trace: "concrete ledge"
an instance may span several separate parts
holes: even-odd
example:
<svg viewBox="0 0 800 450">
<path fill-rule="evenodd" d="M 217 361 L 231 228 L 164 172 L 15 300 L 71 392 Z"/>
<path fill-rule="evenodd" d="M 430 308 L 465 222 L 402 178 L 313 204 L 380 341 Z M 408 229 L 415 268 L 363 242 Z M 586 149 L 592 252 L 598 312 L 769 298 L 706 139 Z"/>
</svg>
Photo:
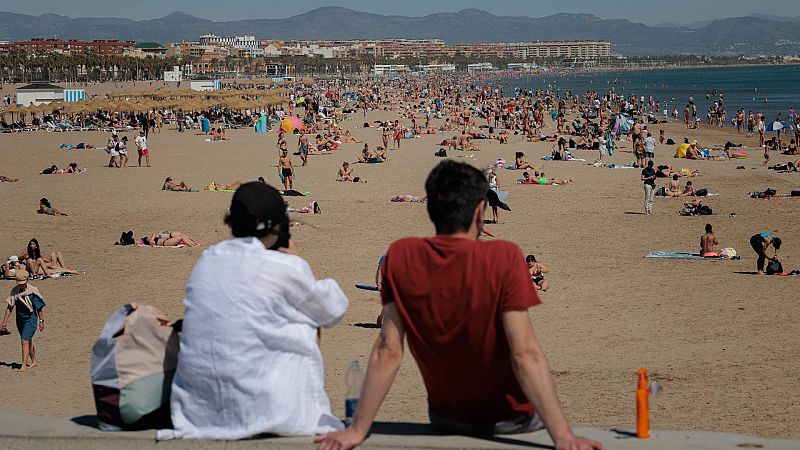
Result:
<svg viewBox="0 0 800 450">
<path fill-rule="evenodd" d="M 129 432 L 102 432 L 95 427 L 96 421 L 93 416 L 83 416 L 75 418 L 13 414 L 0 414 L 0 446 L 4 448 L 25 449 L 109 449 L 120 450 L 148 448 L 171 449 L 248 449 L 252 448 L 293 449 L 314 448 L 311 437 L 275 438 L 230 442 L 204 441 L 171 441 L 156 443 L 154 431 Z M 438 435 L 425 424 L 401 423 L 378 423 L 373 427 L 372 434 L 361 448 L 370 449 L 485 449 L 489 450 L 519 448 L 552 449 L 552 443 L 546 432 L 481 438 L 453 435 Z M 651 438 L 644 440 L 636 439 L 630 431 L 592 428 L 579 428 L 575 431 L 583 436 L 602 442 L 607 449 L 635 450 L 639 449 L 658 450 L 692 449 L 707 450 L 749 448 L 764 448 L 774 450 L 800 449 L 800 440 L 777 440 L 725 433 L 666 431 L 654 431 Z"/>
</svg>

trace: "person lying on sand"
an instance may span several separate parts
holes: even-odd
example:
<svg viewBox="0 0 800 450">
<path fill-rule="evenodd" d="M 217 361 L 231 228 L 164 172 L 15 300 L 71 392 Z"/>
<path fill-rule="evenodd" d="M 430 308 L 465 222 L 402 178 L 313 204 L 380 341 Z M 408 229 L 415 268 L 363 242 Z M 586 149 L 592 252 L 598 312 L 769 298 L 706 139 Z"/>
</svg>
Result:
<svg viewBox="0 0 800 450">
<path fill-rule="evenodd" d="M 76 174 L 81 173 L 86 171 L 86 169 L 80 169 L 77 167 L 77 163 L 69 163 L 68 168 L 60 169 L 55 165 L 50 166 L 52 167 L 47 168 L 40 172 L 40 174 Z"/>
<path fill-rule="evenodd" d="M 179 183 L 174 182 L 171 177 L 167 177 L 164 182 L 163 187 L 162 185 L 162 190 L 175 191 L 191 191 L 191 188 L 182 181 Z"/>
<path fill-rule="evenodd" d="M 221 184 L 214 181 L 204 188 L 204 190 L 213 191 L 222 191 L 235 190 L 239 188 L 243 184 L 239 181 L 236 181 L 230 184 Z"/>
<path fill-rule="evenodd" d="M 293 213 L 297 213 L 308 214 L 306 213 L 320 214 L 321 210 L 317 202 L 313 201 L 306 206 L 302 208 L 297 208 L 287 207 L 287 212 Z"/>
<path fill-rule="evenodd" d="M 415 196 L 407 194 L 402 194 L 394 197 L 389 201 L 394 202 L 406 202 L 419 203 L 423 203 L 427 201 L 427 196 Z"/>
<path fill-rule="evenodd" d="M 19 179 L 0 175 L 0 182 L 15 182 L 19 181 Z"/>
<path fill-rule="evenodd" d="M 41 198 L 38 209 L 37 208 L 37 213 L 41 214 L 57 216 L 67 216 L 67 214 L 56 209 L 52 207 L 48 199 L 46 198 Z"/>
<path fill-rule="evenodd" d="M 538 171 L 535 171 L 533 177 L 531 177 L 529 172 L 523 172 L 523 178 L 518 180 L 517 179 L 517 184 L 528 184 L 551 185 L 559 185 L 572 183 L 571 179 L 564 180 L 560 180 L 552 178 L 546 178 L 544 172 L 539 173 Z"/>
<path fill-rule="evenodd" d="M 180 232 L 176 232 L 162 231 L 141 239 L 142 243 L 147 246 L 158 247 L 173 247 L 181 245 L 184 245 L 192 247 L 197 247 L 202 245 L 191 238 Z"/>
</svg>

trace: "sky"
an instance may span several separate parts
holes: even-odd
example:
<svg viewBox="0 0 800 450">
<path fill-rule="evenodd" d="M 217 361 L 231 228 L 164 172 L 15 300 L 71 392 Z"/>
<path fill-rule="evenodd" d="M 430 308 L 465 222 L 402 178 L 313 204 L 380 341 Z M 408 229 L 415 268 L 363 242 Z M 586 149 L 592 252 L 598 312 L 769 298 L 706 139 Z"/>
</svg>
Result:
<svg viewBox="0 0 800 450">
<path fill-rule="evenodd" d="M 199 17 L 220 21 L 254 18 L 285 18 L 323 6 L 339 6 L 366 12 L 412 16 L 420 16 L 437 12 L 451 12 L 469 8 L 482 9 L 497 15 L 519 15 L 539 17 L 557 13 L 589 13 L 605 19 L 620 18 L 652 25 L 669 22 L 686 24 L 718 18 L 742 16 L 752 13 L 780 14 L 784 11 L 791 15 L 796 15 L 797 0 L 654 0 L 574 0 L 564 1 L 542 0 L 405 0 L 396 1 L 382 0 L 224 0 L 131 0 L 127 1 L 103 0 L 38 0 L 34 1 L 0 0 L 0 11 L 37 15 L 48 12 L 74 17 L 127 17 L 133 19 L 149 19 L 162 17 L 177 10 Z"/>
</svg>

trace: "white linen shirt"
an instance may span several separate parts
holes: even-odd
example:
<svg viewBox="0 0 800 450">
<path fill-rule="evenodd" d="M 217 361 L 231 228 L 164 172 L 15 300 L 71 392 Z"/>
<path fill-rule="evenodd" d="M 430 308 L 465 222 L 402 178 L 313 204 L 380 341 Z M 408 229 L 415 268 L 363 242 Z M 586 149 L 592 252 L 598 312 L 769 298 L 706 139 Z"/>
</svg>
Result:
<svg viewBox="0 0 800 450">
<path fill-rule="evenodd" d="M 331 279 L 315 280 L 309 265 L 300 257 L 266 249 L 257 238 L 231 238 L 204 251 L 191 275 L 185 293 L 185 314 L 180 342 L 180 353 L 171 393 L 171 414 L 174 430 L 159 430 L 158 439 L 186 438 L 193 439 L 241 439 L 264 433 L 287 436 L 319 434 L 343 429 L 341 421 L 331 414 L 329 399 L 324 390 L 323 360 L 316 341 L 316 328 L 333 326 L 339 322 L 348 307 L 348 300 L 337 283 Z"/>
</svg>

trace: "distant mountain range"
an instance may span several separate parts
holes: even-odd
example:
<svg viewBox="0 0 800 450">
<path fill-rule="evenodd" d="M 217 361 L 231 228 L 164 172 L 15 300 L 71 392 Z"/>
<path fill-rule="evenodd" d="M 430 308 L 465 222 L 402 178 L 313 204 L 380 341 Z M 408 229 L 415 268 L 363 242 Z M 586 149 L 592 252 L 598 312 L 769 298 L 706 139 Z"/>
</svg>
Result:
<svg viewBox="0 0 800 450">
<path fill-rule="evenodd" d="M 559 14 L 538 18 L 519 16 L 497 16 L 478 9 L 466 9 L 458 12 L 433 14 L 421 17 L 371 14 L 338 7 L 323 7 L 303 14 L 283 19 L 257 19 L 217 22 L 177 12 L 158 19 L 137 21 L 123 18 L 73 18 L 52 14 L 34 16 L 0 11 L 0 39 L 21 40 L 33 37 L 53 37 L 87 39 L 125 39 L 165 43 L 196 40 L 205 32 L 220 35 L 249 34 L 264 39 L 358 39 L 401 38 L 412 39 L 439 38 L 451 44 L 483 42 L 515 42 L 539 40 L 583 39 L 602 39 L 612 43 L 612 52 L 628 55 L 701 54 L 721 55 L 797 54 L 800 43 L 800 18 L 787 18 L 772 16 L 755 16 L 727 18 L 690 25 L 666 24 L 651 26 L 620 19 L 603 19 L 587 14 Z"/>
</svg>

